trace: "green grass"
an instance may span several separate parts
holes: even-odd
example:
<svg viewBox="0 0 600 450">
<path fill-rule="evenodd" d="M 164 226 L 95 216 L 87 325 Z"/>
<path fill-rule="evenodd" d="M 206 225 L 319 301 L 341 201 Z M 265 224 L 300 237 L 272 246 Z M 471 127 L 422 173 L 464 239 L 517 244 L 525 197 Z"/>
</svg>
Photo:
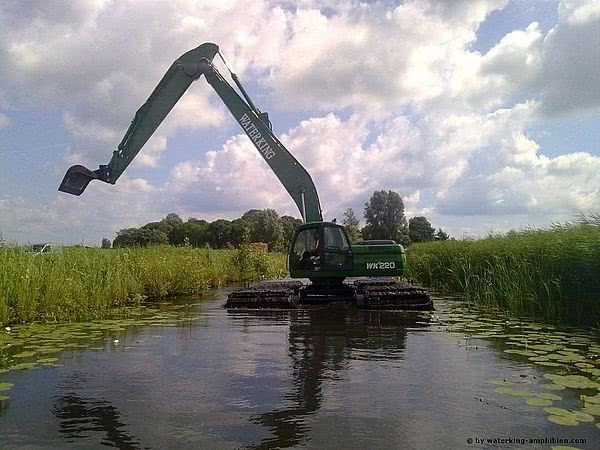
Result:
<svg viewBox="0 0 600 450">
<path fill-rule="evenodd" d="M 597 323 L 600 319 L 600 226 L 588 225 L 564 225 L 541 230 L 528 230 L 508 233 L 477 240 L 460 240 L 414 244 L 407 250 L 408 268 L 407 275 L 428 286 L 463 294 L 467 300 L 486 306 L 505 308 L 517 314 L 580 323 Z"/>
<path fill-rule="evenodd" d="M 120 307 L 138 304 L 144 300 L 176 295 L 199 294 L 212 287 L 222 286 L 231 282 L 277 277 L 285 274 L 285 255 L 259 253 L 243 248 L 239 250 L 214 250 L 161 246 L 157 247 L 110 250 L 73 248 L 35 256 L 20 247 L 0 247 L 0 326 L 16 323 L 83 320 L 108 316 Z"/>
</svg>

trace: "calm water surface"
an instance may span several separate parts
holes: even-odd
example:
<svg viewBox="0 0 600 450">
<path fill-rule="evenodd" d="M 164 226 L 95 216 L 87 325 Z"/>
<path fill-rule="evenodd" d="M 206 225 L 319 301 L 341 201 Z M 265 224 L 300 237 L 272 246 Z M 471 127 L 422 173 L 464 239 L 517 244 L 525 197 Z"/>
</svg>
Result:
<svg viewBox="0 0 600 450">
<path fill-rule="evenodd" d="M 0 375 L 0 382 L 15 385 L 1 392 L 10 398 L 0 401 L 0 448 L 96 448 L 106 446 L 125 448 L 429 448 L 551 448 L 552 444 L 467 444 L 468 438 L 586 438 L 585 444 L 569 444 L 579 448 L 600 448 L 599 415 L 570 427 L 553 423 L 544 407 L 527 404 L 532 392 L 556 394 L 551 406 L 580 411 L 585 406 L 579 396 L 597 394 L 599 340 L 584 330 L 561 330 L 499 317 L 486 317 L 467 311 L 453 301 L 438 299 L 435 313 L 391 313 L 336 307 L 297 311 L 228 312 L 222 308 L 227 291 L 223 289 L 201 299 L 181 299 L 162 305 L 128 321 L 109 321 L 80 325 L 34 329 L 15 327 L 0 344 L 5 370 Z M 556 374 L 588 376 L 590 386 L 544 389 Z M 502 384 L 526 393 L 507 396 Z M 555 345 L 551 348 L 531 349 L 537 345 Z M 35 362 L 35 368 L 20 365 Z"/>
</svg>

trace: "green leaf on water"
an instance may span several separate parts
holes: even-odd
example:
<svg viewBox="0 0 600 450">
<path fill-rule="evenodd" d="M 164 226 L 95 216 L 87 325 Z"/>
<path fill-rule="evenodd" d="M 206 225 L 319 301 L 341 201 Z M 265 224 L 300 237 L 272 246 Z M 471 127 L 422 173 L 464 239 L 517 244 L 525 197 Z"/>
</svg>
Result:
<svg viewBox="0 0 600 450">
<path fill-rule="evenodd" d="M 38 359 L 37 362 L 40 363 L 53 363 L 59 360 L 58 359 L 58 358 L 51 357 L 53 358 L 46 358 Z"/>
<path fill-rule="evenodd" d="M 547 361 L 534 361 L 535 364 L 544 366 L 549 367 L 561 367 L 564 365 L 558 363 Z"/>
<path fill-rule="evenodd" d="M 545 407 L 550 406 L 554 403 L 550 400 L 538 397 L 533 397 L 528 399 L 527 400 L 527 404 L 534 406 L 541 406 Z"/>
<path fill-rule="evenodd" d="M 10 398 L 9 396 L 1 395 L 0 396 L 0 401 L 5 401 L 9 399 Z"/>
<path fill-rule="evenodd" d="M 570 388 L 577 389 L 595 389 L 600 387 L 600 384 L 584 376 L 580 375 L 565 375 L 554 378 L 554 383 L 563 385 Z"/>
<path fill-rule="evenodd" d="M 583 395 L 580 397 L 585 403 L 600 404 L 600 394 L 598 394 L 594 396 L 589 396 Z"/>
<path fill-rule="evenodd" d="M 502 394 L 507 395 L 522 397 L 531 397 L 535 395 L 534 393 L 526 391 L 513 389 L 508 387 L 499 387 L 495 389 L 495 392 Z"/>
<path fill-rule="evenodd" d="M 505 352 L 503 353 L 516 354 L 523 356 L 533 357 L 538 356 L 538 354 L 532 351 L 522 350 L 512 349 L 508 349 L 503 351 Z"/>
<path fill-rule="evenodd" d="M 563 398 L 555 394 L 549 393 L 536 393 L 536 395 L 537 397 L 549 400 L 557 401 L 562 399 Z"/>
<path fill-rule="evenodd" d="M 600 416 L 600 405 L 594 404 L 586 404 L 586 406 L 581 410 L 585 413 L 596 416 Z"/>
<path fill-rule="evenodd" d="M 26 358 L 34 356 L 37 353 L 33 351 L 26 351 L 14 355 L 15 358 Z"/>
<path fill-rule="evenodd" d="M 0 383 L 0 391 L 3 391 L 11 389 L 14 385 L 13 383 L 9 383 L 5 382 L 6 383 Z"/>
<path fill-rule="evenodd" d="M 563 408 L 555 407 L 546 407 L 548 408 L 544 408 L 544 411 L 552 415 L 569 417 L 571 415 L 571 411 L 568 410 Z"/>
<path fill-rule="evenodd" d="M 32 362 L 30 363 L 22 363 L 12 366 L 11 369 L 16 370 L 23 370 L 30 369 L 34 368 L 37 364 L 37 363 Z"/>
<path fill-rule="evenodd" d="M 540 384 L 539 387 L 543 389 L 552 390 L 564 390 L 565 388 L 565 386 L 553 383 L 549 383 L 547 384 Z"/>
<path fill-rule="evenodd" d="M 594 418 L 593 415 L 586 413 L 588 412 L 580 411 L 571 411 L 571 417 L 578 421 L 583 422 L 594 422 Z"/>
<path fill-rule="evenodd" d="M 561 375 L 557 374 L 544 373 L 543 377 L 548 379 L 555 380 L 557 378 L 561 377 Z"/>
<path fill-rule="evenodd" d="M 548 415 L 548 420 L 556 424 L 567 426 L 576 426 L 580 423 L 578 421 L 572 418 L 564 416 L 558 415 L 550 415 L 549 417 Z"/>
<path fill-rule="evenodd" d="M 39 353 L 48 354 L 58 353 L 65 349 L 61 347 L 40 347 L 38 350 Z"/>
</svg>

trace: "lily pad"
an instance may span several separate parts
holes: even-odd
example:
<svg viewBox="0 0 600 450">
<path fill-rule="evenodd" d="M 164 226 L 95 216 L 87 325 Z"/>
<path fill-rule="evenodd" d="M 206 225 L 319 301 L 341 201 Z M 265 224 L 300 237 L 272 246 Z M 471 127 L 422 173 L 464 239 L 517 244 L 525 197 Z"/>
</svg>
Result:
<svg viewBox="0 0 600 450">
<path fill-rule="evenodd" d="M 561 364 L 549 361 L 534 361 L 535 364 L 544 366 L 549 367 L 562 367 L 563 365 Z"/>
<path fill-rule="evenodd" d="M 562 375 L 564 376 L 559 376 L 553 379 L 554 383 L 563 385 L 570 388 L 577 389 L 595 389 L 600 387 L 600 384 L 584 376 L 580 375 Z"/>
<path fill-rule="evenodd" d="M 536 393 L 536 395 L 537 397 L 549 400 L 557 401 L 562 399 L 563 398 L 555 394 L 549 393 Z"/>
<path fill-rule="evenodd" d="M 556 424 L 567 426 L 576 426 L 580 423 L 578 421 L 572 418 L 564 416 L 558 415 L 550 415 L 549 417 L 548 415 L 548 420 Z"/>
<path fill-rule="evenodd" d="M 538 356 L 538 354 L 532 351 L 522 350 L 512 349 L 508 349 L 503 351 L 505 352 L 503 353 L 517 354 L 523 356 L 533 357 Z"/>
<path fill-rule="evenodd" d="M 50 357 L 52 358 L 46 358 L 38 359 L 37 362 L 40 363 L 53 363 L 59 360 L 57 359 L 59 358 Z"/>
<path fill-rule="evenodd" d="M 586 405 L 582 410 L 584 413 L 596 416 L 600 416 L 600 405 L 592 404 L 586 404 Z"/>
<path fill-rule="evenodd" d="M 535 395 L 534 393 L 528 391 L 518 390 L 507 387 L 500 387 L 495 389 L 495 392 L 506 395 L 508 395 L 520 397 L 531 397 Z"/>
<path fill-rule="evenodd" d="M 561 346 L 552 344 L 536 344 L 538 345 L 533 345 L 529 347 L 533 349 L 538 350 L 551 351 L 555 351 L 560 348 L 561 348 Z"/>
<path fill-rule="evenodd" d="M 64 349 L 61 347 L 40 347 L 38 350 L 39 353 L 48 354 L 58 353 L 62 351 Z"/>
<path fill-rule="evenodd" d="M 595 420 L 594 419 L 593 415 L 586 413 L 588 412 L 580 411 L 571 411 L 571 417 L 578 421 L 583 422 L 592 422 Z"/>
<path fill-rule="evenodd" d="M 539 387 L 543 389 L 552 390 L 564 390 L 565 388 L 565 386 L 553 383 L 549 383 L 547 384 L 540 384 Z"/>
<path fill-rule="evenodd" d="M 17 364 L 11 367 L 11 369 L 16 370 L 23 370 L 30 369 L 34 368 L 37 364 L 38 363 L 32 362 L 28 363 L 23 363 Z"/>
<path fill-rule="evenodd" d="M 600 404 L 600 394 L 598 394 L 594 396 L 589 396 L 583 395 L 580 397 L 585 403 Z"/>
<path fill-rule="evenodd" d="M 15 358 L 26 358 L 30 357 L 35 356 L 36 352 L 32 351 L 26 351 L 14 355 Z"/>
<path fill-rule="evenodd" d="M 14 385 L 13 383 L 0 383 L 0 391 L 3 391 L 11 389 Z"/>
<path fill-rule="evenodd" d="M 547 407 L 552 405 L 553 403 L 552 401 L 544 398 L 536 397 L 532 397 L 528 399 L 527 400 L 527 404 L 534 406 L 540 406 Z"/>
<path fill-rule="evenodd" d="M 569 417 L 571 415 L 571 411 L 568 410 L 563 408 L 555 407 L 546 407 L 548 408 L 544 408 L 544 411 L 552 415 Z"/>
</svg>

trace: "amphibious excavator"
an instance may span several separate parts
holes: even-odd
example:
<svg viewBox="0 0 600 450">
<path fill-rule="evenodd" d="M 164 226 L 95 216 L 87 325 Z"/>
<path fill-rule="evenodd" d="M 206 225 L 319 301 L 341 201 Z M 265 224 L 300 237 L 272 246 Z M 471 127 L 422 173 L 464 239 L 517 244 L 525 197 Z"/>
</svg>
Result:
<svg viewBox="0 0 600 450">
<path fill-rule="evenodd" d="M 104 165 L 93 171 L 79 165 L 70 166 L 59 188 L 60 191 L 79 196 L 83 193 L 90 181 L 97 180 L 114 184 L 194 80 L 203 76 L 213 88 L 297 205 L 304 223 L 296 228 L 290 245 L 287 262 L 291 279 L 309 279 L 310 283 L 297 280 L 283 280 L 263 282 L 230 293 L 225 306 L 231 308 L 295 308 L 301 305 L 334 302 L 351 302 L 363 308 L 432 310 L 432 299 L 425 289 L 397 278 L 402 275 L 406 265 L 405 248 L 391 240 L 364 241 L 357 245 L 351 245 L 344 227 L 334 222 L 324 221 L 317 191 L 310 175 L 274 134 L 268 114 L 257 108 L 236 75 L 229 67 L 215 43 L 205 43 L 179 57 L 170 67 L 147 100 L 139 109 L 108 164 Z M 242 96 L 226 81 L 212 62 L 218 54 Z"/>
</svg>

